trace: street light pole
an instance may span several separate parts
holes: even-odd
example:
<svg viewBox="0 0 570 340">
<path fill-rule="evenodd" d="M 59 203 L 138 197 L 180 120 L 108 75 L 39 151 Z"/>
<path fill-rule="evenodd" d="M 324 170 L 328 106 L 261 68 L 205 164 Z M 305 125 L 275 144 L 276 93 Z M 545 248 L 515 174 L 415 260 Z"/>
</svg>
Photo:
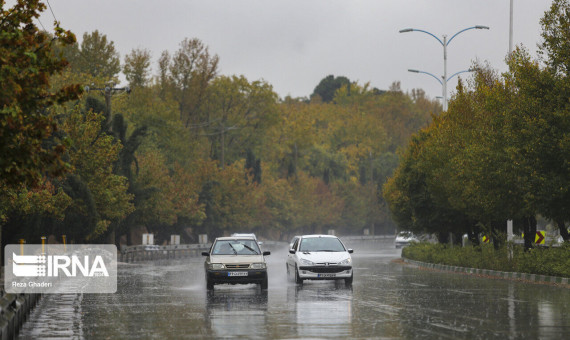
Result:
<svg viewBox="0 0 570 340">
<path fill-rule="evenodd" d="M 447 83 L 450 78 L 447 77 L 447 47 L 456 36 L 468 30 L 475 29 L 488 29 L 490 28 L 487 26 L 476 25 L 478 26 L 472 26 L 459 31 L 456 33 L 448 40 L 446 35 L 443 35 L 443 40 L 442 40 L 433 34 L 427 31 L 419 29 L 409 28 L 403 29 L 398 32 L 402 33 L 413 32 L 415 31 L 424 33 L 429 35 L 436 39 L 443 47 L 444 67 L 444 72 L 441 83 L 442 83 L 443 105 L 443 110 L 447 112 Z M 420 72 L 428 74 L 430 74 L 426 72 Z M 461 71 L 460 73 L 465 71 Z M 453 74 L 455 75 L 459 73 Z"/>
<path fill-rule="evenodd" d="M 468 72 L 472 72 L 475 70 L 471 68 L 467 70 L 463 70 L 455 73 L 449 77 L 442 76 L 441 79 L 439 78 L 435 75 L 431 73 L 424 71 L 413 69 L 408 69 L 408 72 L 415 73 L 421 73 L 426 74 L 432 77 L 439 82 L 442 86 L 442 97 L 437 97 L 444 99 L 444 102 L 446 102 L 446 96 L 447 82 L 453 78 L 453 77 L 462 73 Z M 446 69 L 443 74 L 447 74 Z"/>
<path fill-rule="evenodd" d="M 447 111 L 447 104 L 448 100 L 447 95 L 447 43 L 447 36 L 443 34 L 443 40 L 444 60 L 444 74 L 442 78 L 443 82 L 443 95 L 442 93 L 443 99 L 443 111 Z"/>
</svg>

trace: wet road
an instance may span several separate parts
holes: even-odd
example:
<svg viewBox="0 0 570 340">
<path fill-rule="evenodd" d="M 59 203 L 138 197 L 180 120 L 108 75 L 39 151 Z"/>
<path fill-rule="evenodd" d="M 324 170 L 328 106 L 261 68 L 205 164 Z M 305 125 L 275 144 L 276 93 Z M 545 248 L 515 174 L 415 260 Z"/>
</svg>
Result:
<svg viewBox="0 0 570 340">
<path fill-rule="evenodd" d="M 216 286 L 213 293 L 206 293 L 202 263 L 204 258 L 196 258 L 175 264 L 128 264 L 119 266 L 118 292 L 114 294 L 86 294 L 82 296 L 46 296 L 22 331 L 22 338 L 49 337 L 89 339 L 248 338 L 311 338 L 458 339 L 563 339 L 570 333 L 570 289 L 551 286 L 482 278 L 457 274 L 428 271 L 393 262 L 401 253 L 388 244 L 352 244 L 355 274 L 353 287 L 345 287 L 343 282 L 306 281 L 301 287 L 287 281 L 285 271 L 286 248 L 274 251 L 268 258 L 269 290 L 263 293 L 256 285 Z"/>
</svg>

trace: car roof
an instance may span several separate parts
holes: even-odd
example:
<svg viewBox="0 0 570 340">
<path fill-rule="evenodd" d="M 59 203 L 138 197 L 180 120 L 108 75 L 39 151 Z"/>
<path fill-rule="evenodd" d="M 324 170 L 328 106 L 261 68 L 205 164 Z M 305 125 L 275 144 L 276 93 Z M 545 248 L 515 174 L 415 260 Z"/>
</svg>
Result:
<svg viewBox="0 0 570 340">
<path fill-rule="evenodd" d="M 243 234 L 243 235 L 235 236 L 223 237 L 219 237 L 215 239 L 217 240 L 245 240 L 243 239 L 251 240 L 255 240 L 257 239 L 253 236 Z"/>
<path fill-rule="evenodd" d="M 338 237 L 334 235 L 318 234 L 314 234 L 312 235 L 303 235 L 299 237 L 304 238 L 308 238 L 325 237 L 334 238 L 338 238 Z"/>
</svg>

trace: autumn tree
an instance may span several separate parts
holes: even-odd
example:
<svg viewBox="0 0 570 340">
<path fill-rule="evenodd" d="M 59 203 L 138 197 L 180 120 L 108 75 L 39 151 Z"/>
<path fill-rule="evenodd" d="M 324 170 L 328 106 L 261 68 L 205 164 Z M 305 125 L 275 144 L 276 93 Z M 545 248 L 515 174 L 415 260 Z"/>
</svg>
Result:
<svg viewBox="0 0 570 340">
<path fill-rule="evenodd" d="M 201 109 L 209 83 L 216 76 L 218 63 L 219 59 L 217 55 L 210 55 L 208 47 L 197 38 L 191 39 L 186 38 L 181 42 L 178 50 L 173 54 L 171 59 L 168 52 L 163 53 L 159 61 L 160 70 L 160 79 L 164 86 L 171 84 L 174 97 L 178 103 L 180 112 L 180 118 L 185 127 L 191 127 L 191 125 L 200 123 L 205 119 Z"/>
<path fill-rule="evenodd" d="M 203 121 L 203 129 L 211 141 L 212 149 L 212 158 L 219 160 L 221 167 L 245 156 L 248 149 L 254 151 L 259 149 L 263 143 L 266 130 L 276 122 L 276 114 L 277 96 L 270 85 L 262 81 L 249 82 L 245 77 L 231 76 L 233 77 L 220 76 L 213 81 L 209 89 L 207 101 L 205 108 L 208 115 L 207 120 Z"/>
<path fill-rule="evenodd" d="M 148 83 L 150 75 L 150 70 L 151 54 L 149 50 L 143 49 L 133 49 L 130 53 L 125 56 L 123 68 L 123 72 L 131 88 L 139 88 L 144 87 Z"/>
<path fill-rule="evenodd" d="M 67 45 L 75 43 L 75 37 L 71 32 L 61 29 L 56 22 L 53 37 L 39 30 L 34 21 L 46 7 L 39 1 L 17 1 L 13 8 L 4 8 L 4 2 L 0 3 L 1 16 L 0 21 L 0 54 L 2 58 L 2 65 L 0 73 L 0 80 L 2 87 L 0 94 L 0 154 L 0 181 L 2 185 L 18 187 L 23 183 L 34 186 L 40 183 L 43 175 L 60 175 L 69 169 L 61 157 L 65 150 L 65 143 L 45 143 L 57 130 L 57 124 L 49 110 L 50 106 L 76 98 L 80 91 L 79 86 L 67 85 L 54 92 L 50 92 L 50 76 L 61 72 L 66 66 L 68 62 L 53 54 L 54 40 L 58 40 L 60 44 Z"/>
</svg>

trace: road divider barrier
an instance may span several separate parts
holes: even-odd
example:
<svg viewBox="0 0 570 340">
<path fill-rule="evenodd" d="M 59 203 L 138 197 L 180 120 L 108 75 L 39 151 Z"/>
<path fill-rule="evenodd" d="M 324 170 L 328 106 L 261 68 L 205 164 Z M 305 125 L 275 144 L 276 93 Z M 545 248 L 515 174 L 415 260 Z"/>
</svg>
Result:
<svg viewBox="0 0 570 340">
<path fill-rule="evenodd" d="M 3 340 L 16 339 L 20 329 L 28 317 L 30 312 L 37 304 L 42 294 L 6 294 L 2 288 L 0 299 L 0 339 Z"/>
<path fill-rule="evenodd" d="M 205 244 L 189 244 L 167 245 L 141 245 L 121 247 L 120 256 L 120 261 L 129 263 L 149 261 L 160 260 L 166 260 L 201 256 L 201 253 L 210 249 L 211 245 L 209 242 Z M 279 245 L 283 246 L 284 242 L 265 241 L 261 241 L 261 248 L 264 250 L 270 250 L 276 246 Z"/>
</svg>

